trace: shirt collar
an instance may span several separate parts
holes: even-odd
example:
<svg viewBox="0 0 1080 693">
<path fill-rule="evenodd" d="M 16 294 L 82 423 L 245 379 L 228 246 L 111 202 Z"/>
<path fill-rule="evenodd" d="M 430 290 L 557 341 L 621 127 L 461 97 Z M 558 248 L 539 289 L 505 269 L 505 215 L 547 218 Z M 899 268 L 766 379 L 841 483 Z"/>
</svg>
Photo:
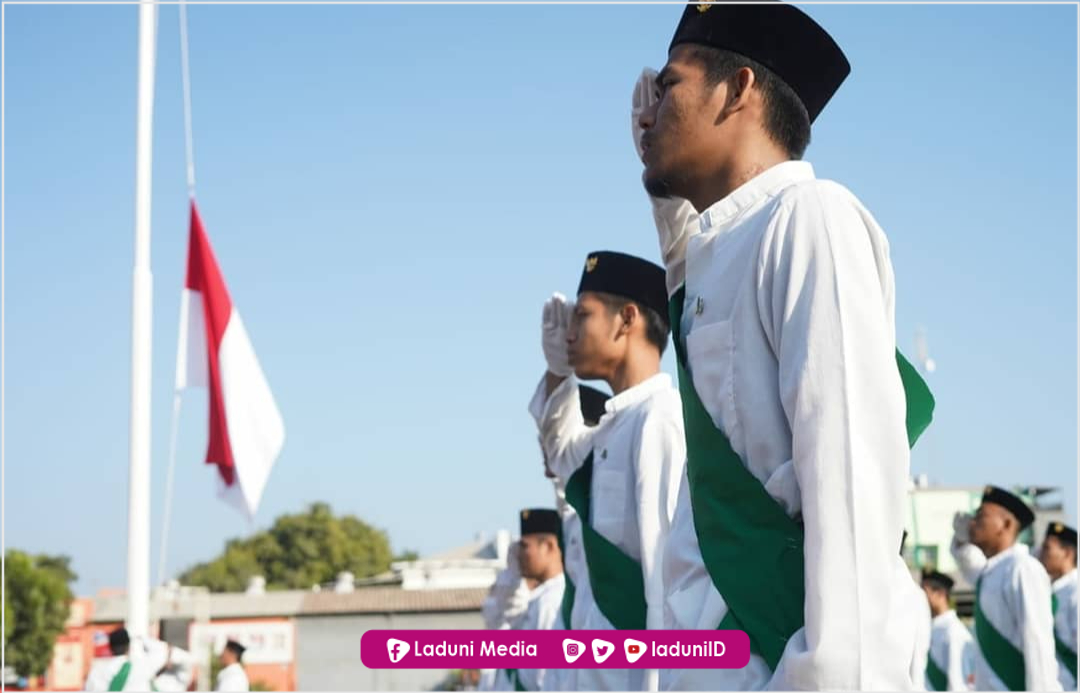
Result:
<svg viewBox="0 0 1080 693">
<path fill-rule="evenodd" d="M 662 389 L 671 388 L 671 377 L 666 373 L 660 372 L 616 395 L 608 399 L 605 404 L 607 414 L 614 415 L 643 401 Z"/>
<path fill-rule="evenodd" d="M 1055 591 L 1060 588 L 1069 584 L 1077 582 L 1077 569 L 1074 568 L 1053 582 L 1052 587 Z"/>
<path fill-rule="evenodd" d="M 700 216 L 701 231 L 706 232 L 730 220 L 763 198 L 773 195 L 792 184 L 815 178 L 811 164 L 803 161 L 787 161 L 775 165 L 751 179 L 723 198 L 706 209 Z"/>
<path fill-rule="evenodd" d="M 1009 548 L 997 554 L 988 560 L 984 570 L 987 571 L 1002 562 L 1008 557 L 1013 556 L 1028 555 L 1029 551 L 1027 546 L 1021 543 L 1017 543 Z"/>
<path fill-rule="evenodd" d="M 538 598 L 543 594 L 553 589 L 565 589 L 565 573 L 562 573 L 541 583 L 534 589 L 530 595 L 530 599 L 534 599 Z"/>
<path fill-rule="evenodd" d="M 957 619 L 955 610 L 950 609 L 932 618 L 932 626 L 937 626 L 950 621 Z"/>
</svg>

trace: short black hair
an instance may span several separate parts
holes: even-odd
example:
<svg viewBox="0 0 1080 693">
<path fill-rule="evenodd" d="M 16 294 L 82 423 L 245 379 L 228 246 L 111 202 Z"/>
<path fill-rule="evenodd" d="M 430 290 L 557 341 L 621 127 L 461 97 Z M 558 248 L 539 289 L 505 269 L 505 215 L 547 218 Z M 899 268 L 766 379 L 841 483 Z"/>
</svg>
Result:
<svg viewBox="0 0 1080 693">
<path fill-rule="evenodd" d="M 128 631 L 123 626 L 109 633 L 109 644 L 110 652 L 115 656 L 126 654 L 129 650 L 130 638 Z"/>
<path fill-rule="evenodd" d="M 225 645 L 225 649 L 234 653 L 238 662 L 242 660 L 242 657 L 246 648 L 234 640 L 228 640 Z"/>
<path fill-rule="evenodd" d="M 704 65 L 707 86 L 712 87 L 727 79 L 738 70 L 745 67 L 754 71 L 756 87 L 761 91 L 766 113 L 764 127 L 769 136 L 786 151 L 792 159 L 801 159 L 811 140 L 811 126 L 808 111 L 793 89 L 769 69 L 755 61 L 733 52 L 702 45 L 694 45 L 691 55 Z"/>
<path fill-rule="evenodd" d="M 630 304 L 635 305 L 644 317 L 646 328 L 646 338 L 663 355 L 668 342 L 669 327 L 667 321 L 660 316 L 655 310 L 627 298 L 602 292 L 593 292 L 606 307 L 610 314 L 617 313 Z"/>
</svg>

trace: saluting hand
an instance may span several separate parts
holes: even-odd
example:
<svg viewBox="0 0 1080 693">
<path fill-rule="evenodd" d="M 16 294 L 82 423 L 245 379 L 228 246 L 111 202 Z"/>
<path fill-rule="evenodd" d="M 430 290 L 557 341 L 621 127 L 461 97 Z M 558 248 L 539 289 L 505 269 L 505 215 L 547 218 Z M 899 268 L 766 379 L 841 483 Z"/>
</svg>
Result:
<svg viewBox="0 0 1080 693">
<path fill-rule="evenodd" d="M 632 99 L 631 126 L 633 140 L 639 158 L 644 157 L 641 142 L 643 131 L 639 123 L 639 119 L 642 113 L 657 102 L 658 98 L 656 84 L 657 72 L 651 68 L 646 67 L 642 72 L 635 86 Z"/>
<path fill-rule="evenodd" d="M 563 378 L 569 377 L 572 373 L 568 358 L 566 337 L 574 307 L 573 303 L 568 301 L 562 294 L 556 292 L 544 305 L 542 315 L 542 346 L 549 372 L 554 375 Z"/>
<path fill-rule="evenodd" d="M 968 543 L 970 540 L 970 527 L 973 517 L 970 513 L 958 512 L 954 514 L 953 523 L 955 540 L 959 543 Z"/>
</svg>

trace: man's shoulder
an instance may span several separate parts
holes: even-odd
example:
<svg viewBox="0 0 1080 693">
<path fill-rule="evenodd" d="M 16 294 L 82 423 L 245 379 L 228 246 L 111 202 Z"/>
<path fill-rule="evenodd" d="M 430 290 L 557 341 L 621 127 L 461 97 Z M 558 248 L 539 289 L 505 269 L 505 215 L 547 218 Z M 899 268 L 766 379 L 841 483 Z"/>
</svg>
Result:
<svg viewBox="0 0 1080 693">
<path fill-rule="evenodd" d="M 648 424 L 660 425 L 664 423 L 676 423 L 681 430 L 683 419 L 681 397 L 678 389 L 669 376 L 669 382 L 662 387 L 658 388 L 642 401 L 643 421 Z"/>
<path fill-rule="evenodd" d="M 1051 581 L 1042 563 L 1027 551 L 1020 552 L 1019 551 L 1011 554 L 1006 560 L 1009 572 L 1015 580 L 1034 581 L 1045 584 L 1047 587 L 1051 587 Z"/>
<path fill-rule="evenodd" d="M 867 232 L 880 237 L 878 242 L 884 242 L 884 235 L 866 208 L 850 190 L 835 181 L 820 179 L 810 179 L 792 183 L 777 193 L 763 211 L 767 216 L 767 221 L 760 227 L 768 246 L 793 242 L 812 245 L 821 243 L 832 244 L 841 239 L 859 239 L 861 244 Z"/>
<path fill-rule="evenodd" d="M 779 191 L 775 197 L 776 205 L 791 208 L 812 208 L 832 204 L 850 204 L 861 205 L 857 197 L 846 187 L 838 182 L 827 179 L 812 178 L 793 182 Z"/>
</svg>

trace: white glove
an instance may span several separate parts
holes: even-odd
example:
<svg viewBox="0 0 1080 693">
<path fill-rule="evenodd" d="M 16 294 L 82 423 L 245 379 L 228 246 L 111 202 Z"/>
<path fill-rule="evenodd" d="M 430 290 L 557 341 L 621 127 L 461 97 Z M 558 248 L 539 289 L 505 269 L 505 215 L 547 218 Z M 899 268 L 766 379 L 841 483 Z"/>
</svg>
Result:
<svg viewBox="0 0 1080 693">
<path fill-rule="evenodd" d="M 573 373 L 568 361 L 566 338 L 571 316 L 574 309 L 574 304 L 567 301 L 564 296 L 557 292 L 544 304 L 542 316 L 542 345 L 549 372 L 559 377 L 568 377 Z"/>
<path fill-rule="evenodd" d="M 499 573 L 481 609 L 488 629 L 505 629 L 528 608 L 529 589 L 521 577 L 518 556 L 518 545 L 512 544 L 508 553 L 507 567 Z"/>
<path fill-rule="evenodd" d="M 700 230 L 699 215 L 690 202 L 682 198 L 674 197 L 663 199 L 650 197 L 662 258 L 666 271 L 666 284 L 669 297 L 685 282 L 686 251 L 689 237 Z"/>
<path fill-rule="evenodd" d="M 970 540 L 970 524 L 974 518 L 970 513 L 958 512 L 954 514 L 953 523 L 955 541 L 959 543 L 968 543 Z"/>
<path fill-rule="evenodd" d="M 631 127 L 634 144 L 639 157 L 643 156 L 641 141 L 643 131 L 639 124 L 640 115 L 647 109 L 657 102 L 658 98 L 656 80 L 658 73 L 651 68 L 645 67 L 642 72 L 635 86 L 632 99 Z"/>
</svg>

